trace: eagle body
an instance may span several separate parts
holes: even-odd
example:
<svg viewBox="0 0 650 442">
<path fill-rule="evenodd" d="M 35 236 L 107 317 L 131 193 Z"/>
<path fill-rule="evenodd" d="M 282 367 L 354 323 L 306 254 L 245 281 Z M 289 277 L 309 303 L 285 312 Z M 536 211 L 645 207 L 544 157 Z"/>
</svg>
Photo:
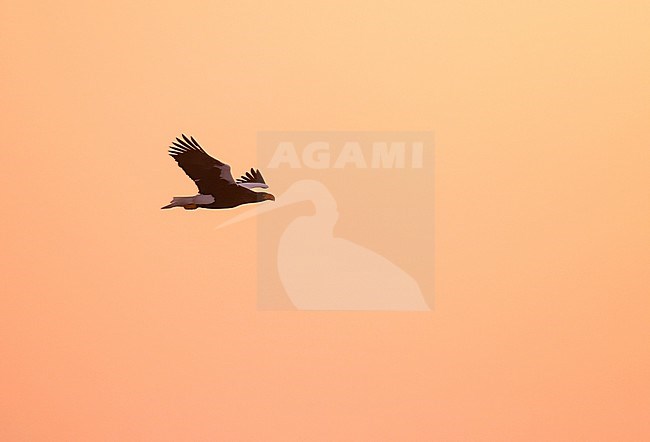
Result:
<svg viewBox="0 0 650 442">
<path fill-rule="evenodd" d="M 193 137 L 188 137 L 183 134 L 182 138 L 177 138 L 169 149 L 169 153 L 179 166 L 194 182 L 199 190 L 199 194 L 189 197 L 174 197 L 170 203 L 162 208 L 184 207 L 187 211 L 199 208 L 212 209 L 222 209 L 233 208 L 243 204 L 255 203 L 275 199 L 272 194 L 264 192 L 255 192 L 249 189 L 256 188 L 269 188 L 259 170 L 252 169 L 237 180 L 233 178 L 230 166 L 208 155 Z"/>
</svg>

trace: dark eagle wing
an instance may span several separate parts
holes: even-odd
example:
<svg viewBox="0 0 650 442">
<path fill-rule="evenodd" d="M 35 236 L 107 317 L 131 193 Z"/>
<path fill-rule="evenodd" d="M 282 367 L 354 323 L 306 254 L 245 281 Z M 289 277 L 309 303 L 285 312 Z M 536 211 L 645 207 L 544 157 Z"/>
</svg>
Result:
<svg viewBox="0 0 650 442">
<path fill-rule="evenodd" d="M 236 182 L 239 186 L 249 188 L 254 188 L 258 187 L 263 188 L 269 188 L 265 181 L 260 171 L 252 168 L 251 167 L 250 172 L 246 172 L 246 173 L 236 180 Z"/>
<path fill-rule="evenodd" d="M 169 153 L 183 170 L 196 184 L 200 193 L 208 195 L 213 195 L 228 186 L 235 185 L 235 181 L 232 176 L 230 166 L 208 155 L 193 137 L 189 138 L 183 134 L 182 139 L 178 138 L 172 144 L 169 149 Z"/>
</svg>

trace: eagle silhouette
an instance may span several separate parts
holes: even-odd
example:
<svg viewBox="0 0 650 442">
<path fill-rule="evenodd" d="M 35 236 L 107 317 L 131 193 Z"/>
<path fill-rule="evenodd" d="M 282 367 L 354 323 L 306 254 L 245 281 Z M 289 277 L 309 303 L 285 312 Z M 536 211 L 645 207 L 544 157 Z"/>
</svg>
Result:
<svg viewBox="0 0 650 442">
<path fill-rule="evenodd" d="M 175 207 L 182 207 L 187 210 L 193 210 L 198 208 L 213 209 L 223 209 L 236 207 L 243 204 L 255 203 L 275 199 L 272 194 L 264 192 L 255 192 L 249 189 L 256 188 L 269 188 L 259 170 L 251 169 L 235 181 L 232 175 L 230 166 L 208 155 L 195 139 L 182 134 L 182 139 L 177 137 L 170 147 L 168 153 L 177 162 L 179 167 L 192 179 L 198 188 L 199 194 L 192 196 L 173 197 L 172 201 L 161 209 L 167 209 Z"/>
</svg>

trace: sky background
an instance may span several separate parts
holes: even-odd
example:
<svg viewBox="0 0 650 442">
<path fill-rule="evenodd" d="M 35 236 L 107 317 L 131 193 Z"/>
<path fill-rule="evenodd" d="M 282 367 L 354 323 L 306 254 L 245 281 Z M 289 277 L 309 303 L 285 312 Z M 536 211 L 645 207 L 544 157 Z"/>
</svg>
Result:
<svg viewBox="0 0 650 442">
<path fill-rule="evenodd" d="M 0 440 L 65 440 L 279 440 L 499 440 L 634 441 L 650 439 L 650 272 L 650 4 L 646 1 L 477 1 L 154 2 L 0 1 L 1 185 Z M 436 139 L 435 312 L 417 313 L 258 311 L 255 281 L 256 223 L 237 224 L 224 235 L 213 227 L 229 215 L 213 211 L 159 211 L 174 195 L 192 194 L 194 186 L 165 153 L 169 142 L 181 132 L 189 133 L 238 171 L 254 166 L 257 132 L 271 130 L 434 131 Z"/>
</svg>

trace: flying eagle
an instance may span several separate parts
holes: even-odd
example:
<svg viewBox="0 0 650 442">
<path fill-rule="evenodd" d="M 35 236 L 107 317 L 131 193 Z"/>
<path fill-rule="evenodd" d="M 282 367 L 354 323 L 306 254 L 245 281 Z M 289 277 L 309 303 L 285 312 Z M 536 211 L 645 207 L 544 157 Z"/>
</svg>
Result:
<svg viewBox="0 0 650 442">
<path fill-rule="evenodd" d="M 199 195 L 184 197 L 174 197 L 171 203 L 161 208 L 166 209 L 177 207 L 182 207 L 187 210 L 191 210 L 199 208 L 214 209 L 232 208 L 243 204 L 260 202 L 267 200 L 276 200 L 272 194 L 264 192 L 253 192 L 250 188 L 268 188 L 261 173 L 257 170 L 252 169 L 235 181 L 232 175 L 230 166 L 208 155 L 193 137 L 189 138 L 183 134 L 182 139 L 178 138 L 172 144 L 169 149 L 169 153 L 183 170 L 194 182 L 198 187 Z"/>
</svg>

